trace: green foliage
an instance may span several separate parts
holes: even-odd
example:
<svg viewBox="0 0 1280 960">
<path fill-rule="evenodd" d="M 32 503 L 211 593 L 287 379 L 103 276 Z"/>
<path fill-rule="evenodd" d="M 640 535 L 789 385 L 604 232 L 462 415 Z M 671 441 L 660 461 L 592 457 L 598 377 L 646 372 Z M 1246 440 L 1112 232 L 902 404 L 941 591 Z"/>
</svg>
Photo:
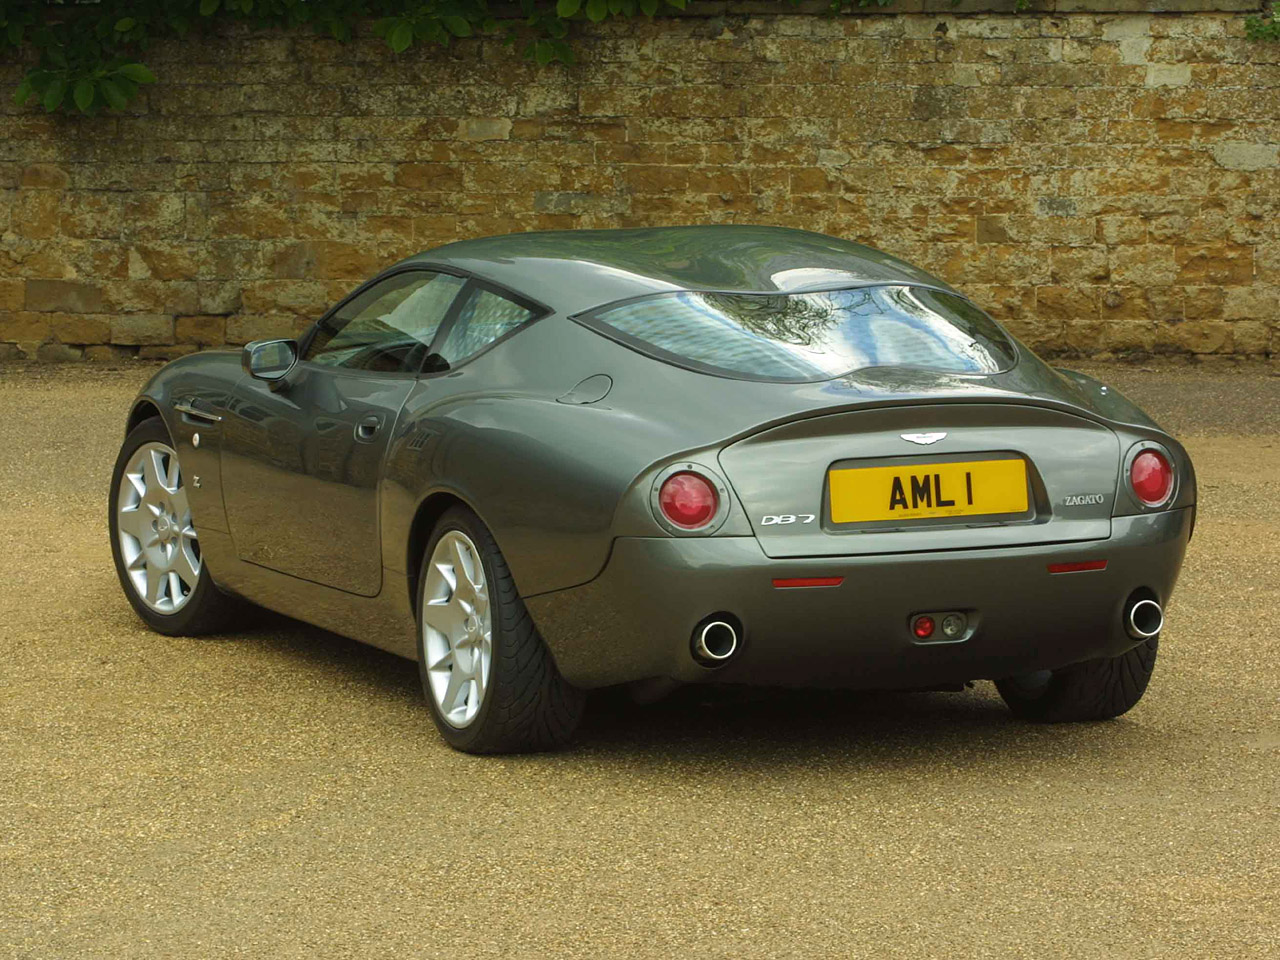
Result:
<svg viewBox="0 0 1280 960">
<path fill-rule="evenodd" d="M 509 44 L 521 43 L 524 58 L 540 65 L 575 62 L 568 40 L 571 23 L 660 14 L 685 8 L 687 0 L 516 0 L 522 17 L 499 22 L 490 14 L 488 0 L 0 0 L 0 54 L 31 63 L 13 95 L 19 105 L 32 100 L 48 112 L 77 110 L 85 114 L 125 110 L 141 87 L 158 79 L 142 62 L 152 41 L 166 37 L 184 37 L 229 21 L 246 22 L 256 29 L 307 27 L 341 42 L 351 40 L 358 21 L 374 17 L 374 30 L 396 54 L 420 45 L 447 46 L 456 39 L 480 35 L 500 37 Z M 1275 0 L 1270 17 L 1249 16 L 1245 30 L 1252 40 L 1280 40 L 1280 0 Z M 829 0 L 832 14 L 856 7 L 889 6 L 894 0 Z M 1028 0 L 1016 0 L 1020 10 Z M 795 6 L 800 0 L 781 0 Z"/>
<path fill-rule="evenodd" d="M 1246 18 L 1245 25 L 1246 35 L 1253 40 L 1259 40 L 1280 41 L 1280 2 L 1272 2 L 1270 16 L 1266 18 L 1256 15 L 1252 15 Z"/>
<path fill-rule="evenodd" d="M 48 112 L 55 112 L 70 100 L 81 113 L 94 114 L 105 107 L 117 110 L 124 109 L 136 95 L 140 84 L 154 82 L 155 76 L 141 63 L 120 63 L 115 59 L 89 70 L 77 69 L 63 61 L 55 53 L 49 58 L 53 66 L 36 68 L 28 72 L 14 92 L 14 102 L 21 105 L 33 97 Z"/>
<path fill-rule="evenodd" d="M 573 52 L 566 41 L 572 20 L 598 22 L 611 17 L 653 16 L 665 8 L 684 9 L 687 0 L 518 0 L 522 18 L 500 22 L 490 14 L 487 0 L 0 0 L 0 54 L 34 62 L 13 94 L 19 105 L 33 99 L 48 111 L 77 110 L 84 114 L 123 110 L 136 97 L 140 86 L 157 80 L 142 61 L 151 42 L 162 37 L 184 37 L 229 21 L 247 22 L 255 29 L 308 27 L 342 42 L 352 38 L 357 21 L 374 17 L 374 30 L 397 54 L 419 45 L 447 46 L 454 40 L 478 35 L 501 36 L 507 43 L 522 43 L 524 57 L 541 65 L 574 62 Z"/>
</svg>

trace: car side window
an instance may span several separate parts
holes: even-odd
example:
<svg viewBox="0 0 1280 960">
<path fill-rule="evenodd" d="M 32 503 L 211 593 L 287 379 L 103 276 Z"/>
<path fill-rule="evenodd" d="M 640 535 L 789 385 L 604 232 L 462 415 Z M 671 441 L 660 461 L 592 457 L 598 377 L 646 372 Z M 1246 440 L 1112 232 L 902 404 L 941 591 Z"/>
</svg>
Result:
<svg viewBox="0 0 1280 960">
<path fill-rule="evenodd" d="M 349 301 L 321 322 L 309 344 L 304 360 L 328 366 L 371 371 L 416 373 L 421 366 L 429 347 L 465 280 L 449 274 L 412 270 L 390 276 Z"/>
<path fill-rule="evenodd" d="M 538 314 L 533 310 L 487 289 L 477 288 L 468 298 L 461 309 L 456 320 L 438 351 L 450 365 L 455 367 L 506 334 L 537 318 Z"/>
</svg>

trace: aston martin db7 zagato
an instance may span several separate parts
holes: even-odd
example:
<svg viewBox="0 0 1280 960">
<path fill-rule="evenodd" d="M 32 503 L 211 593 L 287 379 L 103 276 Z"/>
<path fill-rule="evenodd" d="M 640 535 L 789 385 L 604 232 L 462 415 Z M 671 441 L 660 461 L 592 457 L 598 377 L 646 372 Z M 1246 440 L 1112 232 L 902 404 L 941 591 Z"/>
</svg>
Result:
<svg viewBox="0 0 1280 960">
<path fill-rule="evenodd" d="M 1105 719 L 1129 710 L 1148 686 L 1167 603 L 1195 522 L 1196 482 L 1186 450 L 1121 395 L 1089 377 L 1046 365 L 962 293 L 914 266 L 852 242 L 786 228 L 712 227 L 537 233 L 456 242 L 396 264 L 353 291 L 299 337 L 189 355 L 160 369 L 134 402 L 110 490 L 110 538 L 121 585 L 137 613 L 157 631 L 181 635 L 219 629 L 246 600 L 417 660 L 429 709 L 446 741 L 463 751 L 488 752 L 553 747 L 571 737 L 588 689 L 628 684 L 635 692 L 698 682 L 889 689 L 950 689 L 991 678 L 1017 716 L 1046 721 Z"/>
</svg>

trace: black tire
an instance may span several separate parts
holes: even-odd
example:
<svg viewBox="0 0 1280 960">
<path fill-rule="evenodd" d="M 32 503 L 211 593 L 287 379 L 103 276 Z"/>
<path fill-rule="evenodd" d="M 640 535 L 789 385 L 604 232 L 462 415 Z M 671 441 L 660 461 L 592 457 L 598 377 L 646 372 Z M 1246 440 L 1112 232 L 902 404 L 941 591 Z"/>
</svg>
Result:
<svg viewBox="0 0 1280 960">
<path fill-rule="evenodd" d="M 439 520 L 424 551 L 417 589 L 419 671 L 425 697 L 440 735 L 456 750 L 476 754 L 510 753 L 552 750 L 565 746 L 572 738 L 584 711 L 585 695 L 563 678 L 516 589 L 512 575 L 490 531 L 472 511 L 460 506 L 449 509 Z M 453 529 L 465 534 L 476 547 L 484 568 L 489 598 L 493 646 L 488 686 L 475 717 L 464 727 L 454 726 L 443 717 L 430 688 L 422 615 L 429 565 L 438 541 Z"/>
<path fill-rule="evenodd" d="M 1148 686 L 1157 660 L 1158 637 L 1151 637 L 1118 657 L 1091 660 L 1044 673 L 995 681 L 1000 694 L 1015 715 L 1026 720 L 1051 723 L 1108 720 L 1122 715 L 1138 703 Z"/>
<path fill-rule="evenodd" d="M 126 597 L 140 618 L 153 630 L 168 636 L 192 636 L 219 632 L 230 625 L 239 606 L 238 602 L 222 593 L 213 582 L 207 563 L 202 563 L 196 585 L 184 604 L 172 614 L 165 614 L 147 606 L 128 577 L 121 551 L 117 512 L 120 486 L 130 459 L 137 449 L 147 442 L 163 443 L 173 449 L 173 442 L 162 420 L 156 416 L 139 423 L 127 436 L 122 446 L 113 470 L 108 505 L 108 515 L 111 547 L 116 573 Z"/>
</svg>

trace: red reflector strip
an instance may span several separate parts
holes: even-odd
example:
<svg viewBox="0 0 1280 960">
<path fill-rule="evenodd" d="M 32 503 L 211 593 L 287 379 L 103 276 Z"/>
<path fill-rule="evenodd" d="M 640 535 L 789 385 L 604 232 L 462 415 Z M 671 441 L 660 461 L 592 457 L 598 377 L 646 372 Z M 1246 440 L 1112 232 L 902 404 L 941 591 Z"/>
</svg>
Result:
<svg viewBox="0 0 1280 960">
<path fill-rule="evenodd" d="M 844 576 L 830 577 L 786 578 L 774 578 L 772 582 L 775 588 L 825 587 L 838 586 L 843 583 Z"/>
<path fill-rule="evenodd" d="M 1092 560 L 1084 561 L 1049 564 L 1047 568 L 1050 574 L 1056 574 L 1102 570 L 1106 569 L 1108 560 Z"/>
</svg>

